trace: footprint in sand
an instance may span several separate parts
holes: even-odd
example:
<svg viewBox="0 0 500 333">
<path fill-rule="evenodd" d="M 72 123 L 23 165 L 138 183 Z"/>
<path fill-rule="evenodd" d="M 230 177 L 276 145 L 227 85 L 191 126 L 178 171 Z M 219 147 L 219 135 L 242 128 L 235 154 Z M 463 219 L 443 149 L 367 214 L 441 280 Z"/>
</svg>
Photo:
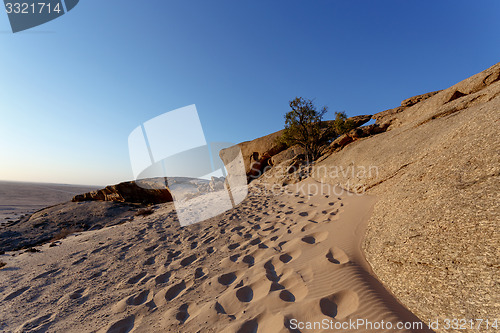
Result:
<svg viewBox="0 0 500 333">
<path fill-rule="evenodd" d="M 129 297 L 126 302 L 127 305 L 131 305 L 136 306 L 140 305 L 146 302 L 148 298 L 150 291 L 148 290 L 144 290 L 134 296 Z"/>
<path fill-rule="evenodd" d="M 60 273 L 60 270 L 62 269 L 56 268 L 38 275 L 33 278 L 33 280 L 40 279 L 41 279 L 50 275 L 53 274 L 55 275 L 55 273 Z"/>
<path fill-rule="evenodd" d="M 344 264 L 349 262 L 349 258 L 345 252 L 341 249 L 336 247 L 333 247 L 327 252 L 326 257 L 331 263 L 338 264 Z"/>
<path fill-rule="evenodd" d="M 181 266 L 185 267 L 190 265 L 192 263 L 197 259 L 197 257 L 196 253 L 185 258 L 180 262 Z"/>
<path fill-rule="evenodd" d="M 77 290 L 70 294 L 69 297 L 71 299 L 77 299 L 81 298 L 83 294 L 86 290 L 85 288 L 81 288 Z"/>
<path fill-rule="evenodd" d="M 126 333 L 131 331 L 134 327 L 135 319 L 135 315 L 131 315 L 127 317 L 116 322 L 110 326 L 106 332 L 107 333 Z"/>
<path fill-rule="evenodd" d="M 253 290 L 251 287 L 247 286 L 243 286 L 236 291 L 236 295 L 237 299 L 241 302 L 247 303 L 253 300 Z"/>
<path fill-rule="evenodd" d="M 290 291 L 286 290 L 282 290 L 279 295 L 279 298 L 284 301 L 287 302 L 295 302 L 295 297 Z"/>
<path fill-rule="evenodd" d="M 3 301 L 8 301 L 15 298 L 19 296 L 29 289 L 30 289 L 29 285 L 28 287 L 24 287 L 17 290 L 11 293 L 5 297 Z"/>
<path fill-rule="evenodd" d="M 190 316 L 188 312 L 189 305 L 186 303 L 179 307 L 178 311 L 176 314 L 176 318 L 179 322 L 179 324 L 183 324 L 189 317 Z"/>
<path fill-rule="evenodd" d="M 239 247 L 241 245 L 238 243 L 232 243 L 234 244 L 230 244 L 228 247 L 229 250 L 233 250 Z"/>
<path fill-rule="evenodd" d="M 296 259 L 301 255 L 302 251 L 299 249 L 294 249 L 292 250 L 281 255 L 280 254 L 279 260 L 285 264 L 286 264 Z"/>
<path fill-rule="evenodd" d="M 232 262 L 236 262 L 240 256 L 240 254 L 233 254 L 235 255 L 231 255 L 229 258 Z"/>
<path fill-rule="evenodd" d="M 337 319 L 343 319 L 358 309 L 359 305 L 359 299 L 357 293 L 351 290 L 346 290 L 331 295 L 323 298 L 320 300 L 319 304 L 321 312 L 325 315 Z"/>
<path fill-rule="evenodd" d="M 182 293 L 187 287 L 185 282 L 184 280 L 179 283 L 173 286 L 168 289 L 165 295 L 165 299 L 168 301 L 170 301 L 174 299 Z"/>
<path fill-rule="evenodd" d="M 166 283 L 170 280 L 171 274 L 171 272 L 166 272 L 156 277 L 155 280 L 156 284 L 159 284 Z"/>
<path fill-rule="evenodd" d="M 276 273 L 275 267 L 272 263 L 272 259 L 263 264 L 266 271 L 266 277 L 269 281 L 273 282 L 277 282 L 280 280 L 280 276 L 278 276 L 277 271 Z"/>
<path fill-rule="evenodd" d="M 197 279 L 204 277 L 208 274 L 208 270 L 207 269 L 202 267 L 198 267 L 195 271 L 194 275 L 196 280 Z"/>
<path fill-rule="evenodd" d="M 28 321 L 24 323 L 20 329 L 17 330 L 20 332 L 46 332 L 52 323 L 53 316 L 52 314 L 48 314 L 33 319 Z"/>
<path fill-rule="evenodd" d="M 236 332 L 239 333 L 251 333 L 258 332 L 258 327 L 259 327 L 257 319 L 253 319 L 243 323 L 238 329 Z"/>
<path fill-rule="evenodd" d="M 79 259 L 72 263 L 72 265 L 77 265 L 84 262 L 84 261 L 88 259 L 86 258 L 88 257 L 84 256 L 83 257 Z"/>
<path fill-rule="evenodd" d="M 233 272 L 229 272 L 231 273 L 222 274 L 224 275 L 219 276 L 218 281 L 221 285 L 228 286 L 232 284 L 236 279 L 237 277 L 235 273 Z"/>
<path fill-rule="evenodd" d="M 92 251 L 91 250 L 91 254 L 95 254 L 101 252 L 101 251 L 106 249 L 110 246 L 108 245 L 104 246 L 103 246 Z"/>
<path fill-rule="evenodd" d="M 308 244 L 313 244 L 318 243 L 324 240 L 328 237 L 328 232 L 324 231 L 324 232 L 313 233 L 313 234 L 306 236 L 301 239 L 302 241 Z"/>
<path fill-rule="evenodd" d="M 256 238 L 252 240 L 248 243 L 251 245 L 257 245 L 261 243 L 261 239 L 260 238 Z"/>
<path fill-rule="evenodd" d="M 127 282 L 129 284 L 134 284 L 138 283 L 141 279 L 145 277 L 147 273 L 146 272 L 142 272 L 130 278 Z"/>
<path fill-rule="evenodd" d="M 159 245 L 155 245 L 148 247 L 143 250 L 147 253 L 154 251 L 158 246 Z"/>
<path fill-rule="evenodd" d="M 205 244 L 208 244 L 212 242 L 214 239 L 214 237 L 210 237 L 206 239 L 202 242 Z"/>
<path fill-rule="evenodd" d="M 243 262 L 249 265 L 249 267 L 253 266 L 255 262 L 255 258 L 251 255 L 245 255 L 247 256 L 243 257 L 242 262 Z"/>
<path fill-rule="evenodd" d="M 155 258 L 154 256 L 149 258 L 142 264 L 146 266 L 149 265 L 153 265 L 155 262 Z"/>
</svg>

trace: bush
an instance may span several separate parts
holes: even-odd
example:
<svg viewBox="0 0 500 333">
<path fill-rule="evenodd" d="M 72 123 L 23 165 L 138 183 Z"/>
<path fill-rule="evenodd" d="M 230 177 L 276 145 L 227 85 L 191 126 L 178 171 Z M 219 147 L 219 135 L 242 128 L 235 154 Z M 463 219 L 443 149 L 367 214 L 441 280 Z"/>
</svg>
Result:
<svg viewBox="0 0 500 333">
<path fill-rule="evenodd" d="M 335 119 L 332 124 L 333 130 L 336 134 L 336 136 L 339 136 L 348 132 L 356 127 L 353 121 L 347 119 L 347 116 L 345 112 L 335 112 Z"/>
<path fill-rule="evenodd" d="M 322 121 L 324 115 L 327 111 L 327 106 L 318 111 L 312 100 L 305 99 L 301 97 L 297 97 L 288 103 L 291 109 L 285 116 L 285 129 L 280 141 L 289 147 L 295 145 L 299 145 L 305 149 L 308 158 L 314 160 L 319 157 L 321 146 L 328 141 L 331 136 L 332 129 L 326 123 Z"/>
</svg>

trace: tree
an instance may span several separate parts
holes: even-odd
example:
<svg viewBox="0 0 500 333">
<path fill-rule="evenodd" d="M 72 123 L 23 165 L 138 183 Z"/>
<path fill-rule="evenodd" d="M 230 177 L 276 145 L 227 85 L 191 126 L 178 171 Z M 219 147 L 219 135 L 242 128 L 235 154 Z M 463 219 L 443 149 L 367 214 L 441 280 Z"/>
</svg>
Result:
<svg viewBox="0 0 500 333">
<path fill-rule="evenodd" d="M 335 119 L 333 122 L 332 127 L 336 134 L 336 136 L 339 136 L 348 132 L 356 127 L 353 121 L 349 119 L 347 119 L 347 116 L 345 112 L 335 112 Z"/>
<path fill-rule="evenodd" d="M 323 106 L 319 112 L 311 100 L 305 99 L 301 97 L 297 97 L 288 103 L 291 109 L 285 116 L 285 128 L 282 136 L 281 141 L 288 146 L 298 145 L 302 146 L 305 150 L 308 158 L 314 160 L 318 158 L 320 154 L 321 146 L 331 137 L 332 127 L 322 121 L 323 117 L 327 111 L 327 107 Z"/>
</svg>

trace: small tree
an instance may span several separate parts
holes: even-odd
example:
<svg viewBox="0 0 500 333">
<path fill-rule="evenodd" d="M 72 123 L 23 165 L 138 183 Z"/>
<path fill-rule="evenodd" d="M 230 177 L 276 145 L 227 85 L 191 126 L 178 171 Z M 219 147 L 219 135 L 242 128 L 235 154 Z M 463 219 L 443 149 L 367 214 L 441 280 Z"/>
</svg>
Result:
<svg viewBox="0 0 500 333">
<path fill-rule="evenodd" d="M 356 127 L 353 121 L 349 119 L 347 119 L 347 116 L 345 112 L 335 112 L 335 119 L 332 124 L 333 130 L 336 134 L 336 136 L 339 136 L 348 132 Z"/>
<path fill-rule="evenodd" d="M 305 150 L 308 158 L 314 160 L 318 158 L 322 144 L 326 142 L 331 134 L 331 127 L 322 121 L 323 116 L 327 111 L 327 107 L 323 107 L 319 112 L 315 107 L 312 100 L 305 99 L 301 97 L 297 97 L 288 103 L 291 109 L 285 116 L 285 129 L 280 141 L 289 146 L 298 145 L 302 146 Z"/>
</svg>

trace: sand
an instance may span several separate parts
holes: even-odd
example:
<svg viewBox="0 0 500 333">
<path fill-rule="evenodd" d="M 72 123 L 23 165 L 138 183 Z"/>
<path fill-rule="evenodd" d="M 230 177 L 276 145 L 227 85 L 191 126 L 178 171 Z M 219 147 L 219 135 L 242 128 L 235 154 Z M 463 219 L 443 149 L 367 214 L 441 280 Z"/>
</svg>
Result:
<svg viewBox="0 0 500 333">
<path fill-rule="evenodd" d="M 0 181 L 0 226 L 4 223 L 18 219 L 23 216 L 30 214 L 45 207 L 70 200 L 75 195 L 97 189 L 98 187 L 92 186 L 61 184 L 18 182 L 5 181 Z"/>
<path fill-rule="evenodd" d="M 372 196 L 354 196 L 329 185 L 323 185 L 318 192 L 319 183 L 307 180 L 301 183 L 272 191 L 262 185 L 251 185 L 248 197 L 237 207 L 209 220 L 181 228 L 171 203 L 154 206 L 154 214 L 135 217 L 131 222 L 69 236 L 54 247 L 41 246 L 38 253 L 10 252 L 0 257 L 8 265 L 0 271 L 0 331 L 5 332 L 302 332 L 331 331 L 319 329 L 293 329 L 295 324 L 327 320 L 333 325 L 362 319 L 373 323 L 392 322 L 393 328 L 376 330 L 381 332 L 410 331 L 395 329 L 397 321 L 419 321 L 394 299 L 374 277 L 360 250 L 367 222 L 376 199 Z M 336 331 L 365 331 L 365 326 L 354 329 L 341 329 Z"/>
</svg>

